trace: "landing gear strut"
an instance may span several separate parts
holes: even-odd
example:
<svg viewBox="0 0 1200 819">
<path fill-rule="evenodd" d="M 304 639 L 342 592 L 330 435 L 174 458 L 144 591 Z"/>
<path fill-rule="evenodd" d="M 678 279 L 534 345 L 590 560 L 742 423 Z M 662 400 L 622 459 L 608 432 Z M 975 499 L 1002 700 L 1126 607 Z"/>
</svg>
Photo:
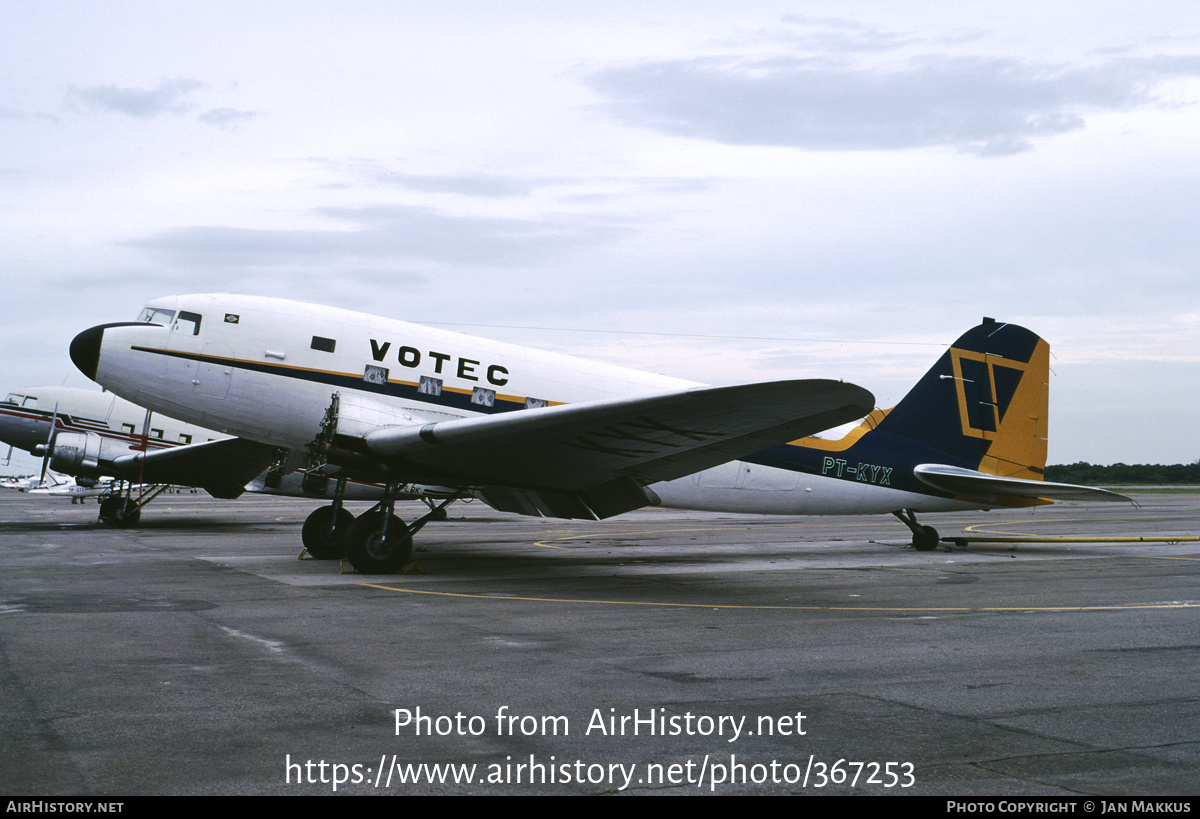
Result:
<svg viewBox="0 0 1200 819">
<path fill-rule="evenodd" d="M 451 497 L 435 507 L 431 505 L 431 511 L 410 525 L 406 525 L 393 513 L 398 485 L 389 483 L 386 488 L 384 500 L 371 510 L 363 514 L 350 526 L 346 539 L 346 555 L 353 567 L 361 574 L 385 574 L 399 572 L 411 559 L 413 544 L 412 538 L 428 521 L 445 519 L 445 508 L 456 499 Z"/>
<path fill-rule="evenodd" d="M 338 559 L 345 556 L 346 538 L 355 520 L 354 515 L 342 506 L 347 482 L 345 478 L 339 477 L 337 481 L 332 505 L 318 508 L 307 517 L 302 529 L 302 541 L 305 548 L 312 557 L 319 560 Z"/>
<path fill-rule="evenodd" d="M 913 534 L 912 545 L 916 551 L 934 551 L 940 543 L 940 536 L 936 529 L 931 526 L 919 524 L 916 520 L 914 511 L 909 509 L 892 512 L 902 522 L 909 527 Z"/>
</svg>

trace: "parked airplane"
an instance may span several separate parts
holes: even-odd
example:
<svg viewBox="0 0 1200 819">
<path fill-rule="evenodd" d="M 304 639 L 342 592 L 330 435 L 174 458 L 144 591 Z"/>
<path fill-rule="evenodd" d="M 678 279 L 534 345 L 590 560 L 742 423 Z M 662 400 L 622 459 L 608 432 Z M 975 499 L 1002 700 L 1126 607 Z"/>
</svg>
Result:
<svg viewBox="0 0 1200 819">
<path fill-rule="evenodd" d="M 0 487 L 21 492 L 25 492 L 40 485 L 44 480 L 37 476 L 5 476 L 0 478 Z M 53 474 L 48 471 L 48 475 Z"/>
<path fill-rule="evenodd" d="M 29 493 L 70 496 L 73 501 L 97 495 L 109 490 L 108 486 L 84 479 L 83 483 L 77 482 L 73 477 L 59 474 L 51 470 L 47 469 L 43 475 L 17 478 L 0 478 L 0 488 L 9 489 Z"/>
<path fill-rule="evenodd" d="M 315 511 L 304 526 L 309 551 L 344 549 L 360 573 L 391 572 L 408 562 L 414 533 L 456 499 L 477 497 L 498 510 L 555 517 L 601 519 L 655 503 L 693 509 L 792 514 L 896 514 L 912 531 L 916 549 L 934 549 L 938 532 L 916 522 L 915 513 L 1029 505 L 1058 499 L 1125 500 L 1102 490 L 1044 482 L 1049 345 L 1025 328 L 988 319 L 962 336 L 898 406 L 875 411 L 873 395 L 856 385 L 825 379 L 714 387 L 348 311 L 274 298 L 211 294 L 166 297 L 149 303 L 136 321 L 101 325 L 80 333 L 71 344 L 71 358 L 86 375 L 138 404 L 270 446 L 307 448 L 343 468 L 332 505 Z M 356 519 L 340 505 L 346 475 L 382 481 L 389 487 L 383 503 Z M 402 492 L 441 504 L 407 527 L 393 515 L 394 498 Z M 859 427 L 837 441 L 806 437 L 865 416 Z"/>
<path fill-rule="evenodd" d="M 44 495 L 70 498 L 73 504 L 85 502 L 87 498 L 102 496 L 110 492 L 111 488 L 108 480 L 96 481 L 85 479 L 77 479 L 71 476 L 61 475 L 48 470 L 38 484 L 22 491 L 35 495 Z"/>
<path fill-rule="evenodd" d="M 101 476 L 115 477 L 124 482 L 123 491 L 114 489 L 101 505 L 101 519 L 119 526 L 132 526 L 140 519 L 140 509 L 152 496 L 132 497 L 133 484 L 201 486 L 218 498 L 238 497 L 247 483 L 279 457 L 276 448 L 224 436 L 211 430 L 152 413 L 112 394 L 65 387 L 35 387 L 8 394 L 0 406 L 0 440 L 43 457 L 43 472 L 56 471 L 68 474 L 80 482 L 94 484 Z"/>
<path fill-rule="evenodd" d="M 142 508 L 157 494 L 157 488 L 134 496 L 133 485 L 149 484 L 162 488 L 167 485 L 199 486 L 219 498 L 237 497 L 243 491 L 292 496 L 328 497 L 328 476 L 308 476 L 299 466 L 305 458 L 283 458 L 278 448 L 236 441 L 224 434 L 149 411 L 111 393 L 67 387 L 40 386 L 9 393 L 0 405 L 0 441 L 44 458 L 46 477 L 55 476 L 55 469 L 73 476 L 75 481 L 51 483 L 81 486 L 72 496 L 112 495 L 101 503 L 101 520 L 119 526 L 136 525 Z M 382 488 L 355 483 L 348 489 L 351 498 L 378 500 Z M 94 489 L 100 476 L 117 477 L 124 486 Z M 43 481 L 32 478 L 34 487 Z"/>
</svg>

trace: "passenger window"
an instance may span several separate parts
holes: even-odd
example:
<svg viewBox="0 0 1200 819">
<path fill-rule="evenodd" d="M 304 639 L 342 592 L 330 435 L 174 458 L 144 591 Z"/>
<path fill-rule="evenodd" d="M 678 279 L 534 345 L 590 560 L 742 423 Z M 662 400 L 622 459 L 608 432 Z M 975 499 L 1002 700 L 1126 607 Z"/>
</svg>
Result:
<svg viewBox="0 0 1200 819">
<path fill-rule="evenodd" d="M 331 353 L 335 352 L 336 342 L 334 339 L 327 338 L 316 336 L 312 336 L 311 349 Z"/>
<path fill-rule="evenodd" d="M 180 433 L 179 437 L 182 444 L 188 444 L 192 443 L 192 436 L 188 434 L 184 433 Z"/>
<path fill-rule="evenodd" d="M 494 407 L 495 399 L 495 391 L 487 388 L 478 387 L 474 387 L 472 394 L 471 403 L 487 407 Z"/>
<path fill-rule="evenodd" d="M 180 310 L 178 318 L 173 325 L 173 331 L 193 335 L 198 335 L 202 318 L 200 314 Z"/>
<path fill-rule="evenodd" d="M 122 423 L 122 434 L 133 435 L 137 432 L 134 424 L 128 423 Z"/>
<path fill-rule="evenodd" d="M 165 436 L 162 429 L 151 429 L 151 437 L 161 440 Z"/>
</svg>

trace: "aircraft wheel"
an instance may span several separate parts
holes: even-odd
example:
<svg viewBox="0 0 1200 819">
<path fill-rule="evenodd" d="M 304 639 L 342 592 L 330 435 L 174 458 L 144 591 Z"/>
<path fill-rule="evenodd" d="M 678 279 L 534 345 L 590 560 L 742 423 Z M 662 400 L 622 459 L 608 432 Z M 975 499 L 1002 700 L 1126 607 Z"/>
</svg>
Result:
<svg viewBox="0 0 1200 819">
<path fill-rule="evenodd" d="M 386 540 L 381 533 L 384 513 L 376 511 L 363 514 L 350 527 L 346 540 L 347 558 L 360 574 L 384 574 L 397 572 L 410 561 L 413 548 L 412 537 L 406 525 L 395 514 L 390 517 Z"/>
<path fill-rule="evenodd" d="M 110 509 L 109 514 L 105 515 L 103 505 L 101 512 L 102 518 L 111 525 L 118 528 L 130 528 L 137 525 L 140 520 L 141 509 L 132 498 L 117 498 Z"/>
<path fill-rule="evenodd" d="M 309 554 L 319 560 L 337 559 L 345 556 L 347 535 L 351 526 L 355 520 L 355 516 L 345 508 L 341 509 L 336 517 L 336 528 L 332 506 L 323 506 L 313 511 L 307 518 L 302 529 L 302 541 Z"/>
<path fill-rule="evenodd" d="M 927 525 L 919 526 L 920 532 L 914 532 L 913 541 L 913 546 L 916 551 L 932 551 L 936 549 L 940 542 L 940 538 L 939 534 L 935 528 Z"/>
<path fill-rule="evenodd" d="M 99 519 L 103 521 L 107 521 L 112 518 L 115 513 L 117 507 L 123 500 L 118 497 L 109 497 L 100 501 Z"/>
</svg>

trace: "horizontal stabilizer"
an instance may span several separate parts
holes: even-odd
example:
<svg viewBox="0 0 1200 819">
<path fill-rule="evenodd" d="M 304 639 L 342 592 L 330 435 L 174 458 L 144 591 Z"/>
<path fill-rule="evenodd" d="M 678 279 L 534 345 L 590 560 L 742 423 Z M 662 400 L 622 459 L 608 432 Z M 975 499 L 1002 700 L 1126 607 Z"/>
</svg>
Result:
<svg viewBox="0 0 1200 819">
<path fill-rule="evenodd" d="M 924 483 L 942 491 L 986 501 L 994 502 L 1006 497 L 1031 498 L 1101 502 L 1133 502 L 1131 498 L 1106 490 L 1078 485 L 996 476 L 964 468 L 940 464 L 920 464 L 913 469 L 915 476 Z"/>
<path fill-rule="evenodd" d="M 579 500 L 578 513 L 566 516 L 603 517 L 651 502 L 633 494 L 635 486 L 674 479 L 863 417 L 874 405 L 873 395 L 859 386 L 831 380 L 801 380 L 691 389 L 679 392 L 516 411 L 482 417 L 419 425 L 383 427 L 365 435 L 365 447 L 397 473 L 417 482 L 480 487 L 503 487 L 569 495 L 575 500 L 548 494 L 536 513 L 558 515 Z M 527 500 L 507 495 L 499 507 L 516 510 Z M 498 500 L 504 493 L 492 490 Z"/>
<path fill-rule="evenodd" d="M 173 484 L 202 487 L 217 498 L 231 498 L 239 496 L 248 483 L 273 463 L 279 454 L 277 448 L 239 438 L 231 438 L 125 455 L 114 460 L 113 465 L 116 476 L 129 481 L 159 484 Z"/>
</svg>

